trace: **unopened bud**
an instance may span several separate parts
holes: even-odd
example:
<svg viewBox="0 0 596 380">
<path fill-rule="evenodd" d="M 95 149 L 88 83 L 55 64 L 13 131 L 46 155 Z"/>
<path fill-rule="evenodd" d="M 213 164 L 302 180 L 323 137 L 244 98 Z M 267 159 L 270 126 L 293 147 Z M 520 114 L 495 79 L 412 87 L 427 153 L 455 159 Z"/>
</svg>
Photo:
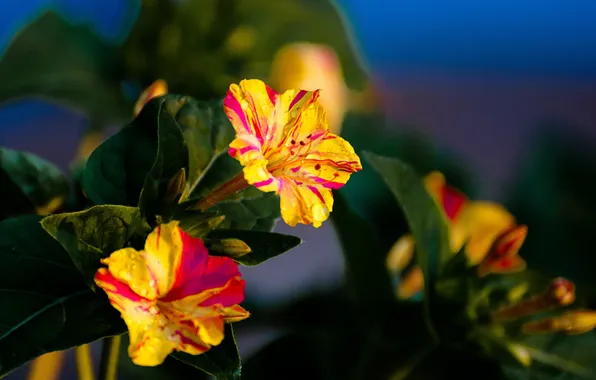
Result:
<svg viewBox="0 0 596 380">
<path fill-rule="evenodd" d="M 403 271 L 408 265 L 412 260 L 414 253 L 414 246 L 415 242 L 412 235 L 408 234 L 401 237 L 392 247 L 387 257 L 386 264 L 388 270 L 392 272 L 399 273 Z"/>
<path fill-rule="evenodd" d="M 186 172 L 185 168 L 181 168 L 174 177 L 170 178 L 166 192 L 164 196 L 164 201 L 168 203 L 172 203 L 180 196 L 183 191 L 187 181 Z"/>
<path fill-rule="evenodd" d="M 571 304 L 575 299 L 575 286 L 568 280 L 562 278 L 558 278 L 552 281 L 548 291 L 543 294 L 533 297 L 510 306 L 505 307 L 493 313 L 493 321 L 515 319 L 535 314 Z"/>
<path fill-rule="evenodd" d="M 398 285 L 397 295 L 399 299 L 407 299 L 412 297 L 420 292 L 424 289 L 424 278 L 423 273 L 420 267 L 416 266 L 411 269 L 405 276 L 403 276 Z"/>
<path fill-rule="evenodd" d="M 223 239 L 211 240 L 208 246 L 209 251 L 220 253 L 230 257 L 235 258 L 241 257 L 251 252 L 251 248 L 244 242 L 241 240 L 233 238 L 225 238 Z"/>
<path fill-rule="evenodd" d="M 588 332 L 592 330 L 596 327 L 596 311 L 588 310 L 577 310 L 568 312 L 558 317 L 544 319 L 525 323 L 522 327 L 522 332 L 526 334 L 546 334 L 550 333 L 563 332 L 570 335 L 580 334 Z"/>
</svg>

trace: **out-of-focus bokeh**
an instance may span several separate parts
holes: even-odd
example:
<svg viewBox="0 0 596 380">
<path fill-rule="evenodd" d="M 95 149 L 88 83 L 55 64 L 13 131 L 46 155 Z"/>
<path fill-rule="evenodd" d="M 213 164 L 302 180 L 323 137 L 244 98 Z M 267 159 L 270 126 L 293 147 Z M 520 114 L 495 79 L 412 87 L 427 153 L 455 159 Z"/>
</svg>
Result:
<svg viewBox="0 0 596 380">
<path fill-rule="evenodd" d="M 81 138 L 91 132 L 115 130 L 132 117 L 132 105 L 142 89 L 156 79 L 166 79 L 170 91 L 206 99 L 222 97 L 230 83 L 249 77 L 265 79 L 280 91 L 292 88 L 323 88 L 322 98 L 332 128 L 350 140 L 358 150 L 365 149 L 410 160 L 422 173 L 436 168 L 474 197 L 503 201 L 520 220 L 530 226 L 525 255 L 531 265 L 584 281 L 591 279 L 591 270 L 568 264 L 561 256 L 582 260 L 590 268 L 596 221 L 596 198 L 592 195 L 596 179 L 596 86 L 596 3 L 547 0 L 519 2 L 510 0 L 471 2 L 364 0 L 206 0 L 27 0 L 0 2 L 0 101 L 0 146 L 32 151 L 68 172 Z M 244 269 L 249 301 L 272 306 L 308 292 L 339 286 L 343 276 L 343 263 L 332 226 L 289 228 L 281 222 L 276 231 L 300 235 L 306 242 L 287 254 L 258 267 Z M 384 219 L 384 196 L 374 186 L 374 175 L 365 169 L 345 187 L 351 199 L 385 237 L 387 249 L 400 234 L 394 221 Z M 257 329 L 239 336 L 240 351 L 250 353 L 272 334 Z M 73 366 L 68 364 L 63 379 L 74 377 Z M 24 378 L 24 371 L 17 371 L 10 379 Z"/>
</svg>

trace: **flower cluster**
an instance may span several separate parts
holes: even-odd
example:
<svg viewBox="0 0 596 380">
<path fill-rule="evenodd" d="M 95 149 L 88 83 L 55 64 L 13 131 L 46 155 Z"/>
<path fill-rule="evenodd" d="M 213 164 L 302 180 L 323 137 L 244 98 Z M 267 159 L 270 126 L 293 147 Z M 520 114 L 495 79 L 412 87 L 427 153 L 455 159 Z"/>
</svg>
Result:
<svg viewBox="0 0 596 380">
<path fill-rule="evenodd" d="M 221 343 L 224 337 L 224 324 L 247 318 L 250 314 L 239 305 L 244 300 L 244 284 L 237 265 L 230 257 L 211 256 L 201 239 L 191 237 L 179 227 L 179 222 L 173 221 L 159 226 L 147 237 L 144 249 L 126 248 L 116 251 L 100 262 L 107 266 L 98 270 L 95 276 L 95 283 L 106 292 L 111 303 L 121 314 L 129 330 L 130 342 L 128 352 L 134 363 L 146 366 L 160 365 L 172 351 L 183 351 L 196 356 Z M 197 208 L 204 210 L 251 184 L 260 190 L 279 194 L 282 218 L 291 226 L 302 223 L 318 227 L 328 218 L 333 206 L 332 190 L 341 188 L 353 173 L 361 169 L 360 160 L 349 143 L 329 131 L 324 108 L 318 103 L 319 91 L 290 90 L 280 95 L 259 80 L 244 80 L 239 85 L 233 84 L 224 100 L 224 109 L 236 132 L 236 138 L 230 143 L 229 154 L 244 166 L 243 173 L 199 201 Z M 134 108 L 135 117 L 149 100 L 168 92 L 165 81 L 157 81 L 141 94 Z M 224 239 L 217 245 L 211 246 L 211 250 L 231 252 L 235 258 L 251 251 L 245 242 L 235 239 Z M 168 186 L 168 193 L 176 194 L 186 178 L 183 167 Z"/>
<path fill-rule="evenodd" d="M 523 270 L 525 266 L 525 262 L 518 254 L 527 234 L 527 226 L 517 225 L 514 217 L 502 206 L 493 202 L 469 200 L 462 192 L 446 184 L 444 176 L 438 172 L 432 172 L 425 179 L 425 185 L 428 191 L 436 202 L 448 223 L 451 249 L 455 254 L 463 249 L 471 266 L 476 266 L 478 275 L 482 277 L 492 273 L 510 273 Z M 405 270 L 413 259 L 415 246 L 413 237 L 408 234 L 403 236 L 394 244 L 387 258 L 387 266 L 390 271 L 398 275 Z M 421 291 L 423 287 L 423 279 L 422 272 L 419 267 L 415 266 L 401 276 L 397 291 L 398 297 L 402 299 L 410 298 Z"/>
</svg>

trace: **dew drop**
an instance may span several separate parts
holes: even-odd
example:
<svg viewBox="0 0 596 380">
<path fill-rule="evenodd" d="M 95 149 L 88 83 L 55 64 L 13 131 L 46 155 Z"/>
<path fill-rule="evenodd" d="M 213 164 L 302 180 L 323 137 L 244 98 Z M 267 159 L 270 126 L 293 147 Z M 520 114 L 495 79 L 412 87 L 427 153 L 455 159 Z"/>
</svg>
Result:
<svg viewBox="0 0 596 380">
<path fill-rule="evenodd" d="M 247 101 L 243 99 L 242 101 L 241 99 L 241 107 L 242 109 L 246 109 L 250 106 L 249 105 L 248 101 Z"/>
<path fill-rule="evenodd" d="M 327 206 L 321 203 L 317 203 L 312 206 L 311 210 L 313 215 L 313 220 L 321 222 L 327 220 L 330 214 L 329 209 Z"/>
</svg>

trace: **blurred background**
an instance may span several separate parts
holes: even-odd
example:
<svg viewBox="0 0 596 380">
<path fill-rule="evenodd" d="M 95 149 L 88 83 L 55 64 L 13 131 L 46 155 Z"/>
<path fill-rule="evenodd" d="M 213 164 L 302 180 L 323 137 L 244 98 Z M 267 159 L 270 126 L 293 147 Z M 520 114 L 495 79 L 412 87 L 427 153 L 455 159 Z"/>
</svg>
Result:
<svg viewBox="0 0 596 380">
<path fill-rule="evenodd" d="M 229 84 L 249 76 L 267 80 L 279 91 L 292 87 L 323 88 L 330 121 L 356 147 L 407 159 L 423 173 L 435 168 L 446 172 L 447 179 L 475 198 L 504 202 L 522 222 L 529 224 L 530 234 L 522 255 L 545 272 L 554 269 L 579 281 L 592 277 L 596 202 L 593 198 L 596 169 L 596 3 L 588 1 L 526 1 L 498 0 L 445 2 L 429 0 L 410 1 L 372 0 L 215 0 L 24 0 L 0 2 L 0 145 L 34 152 L 68 172 L 75 157 L 82 156 L 80 139 L 99 133 L 104 137 L 131 119 L 132 105 L 143 88 L 157 79 L 166 79 L 172 93 L 189 94 L 201 99 L 222 97 Z M 332 225 L 290 228 L 280 222 L 275 230 L 301 236 L 306 242 L 294 250 L 255 268 L 244 268 L 248 302 L 275 306 L 307 294 L 340 286 L 343 276 L 343 263 Z M 387 199 L 367 171 L 354 175 L 345 191 L 352 202 L 382 232 L 386 248 L 401 235 L 396 225 L 383 214 Z M 241 354 L 249 354 L 276 334 L 261 327 L 238 335 Z M 62 379 L 74 378 L 74 367 L 67 362 Z M 8 377 L 13 380 L 26 377 L 23 369 Z M 576 261 L 569 266 L 571 253 Z"/>
</svg>

